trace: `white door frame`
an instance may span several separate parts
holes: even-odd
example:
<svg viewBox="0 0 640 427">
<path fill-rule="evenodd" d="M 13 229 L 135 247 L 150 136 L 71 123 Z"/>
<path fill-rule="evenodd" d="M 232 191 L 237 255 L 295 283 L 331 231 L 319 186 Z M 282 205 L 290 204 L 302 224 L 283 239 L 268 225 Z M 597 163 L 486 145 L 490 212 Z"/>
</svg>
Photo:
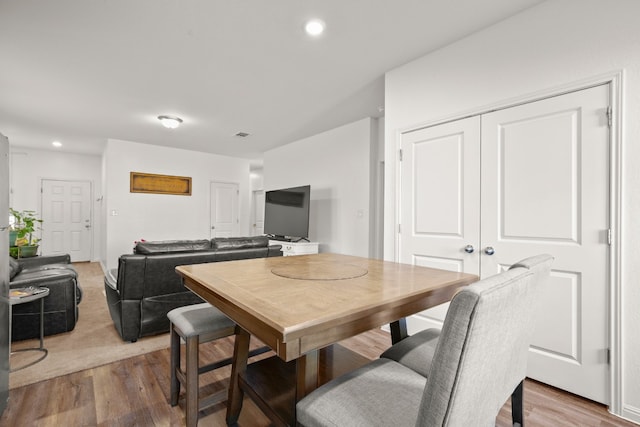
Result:
<svg viewBox="0 0 640 427">
<path fill-rule="evenodd" d="M 257 222 L 262 222 L 262 231 L 264 231 L 264 200 L 262 205 L 263 211 L 262 219 L 259 221 L 256 215 L 257 201 L 257 196 L 261 194 L 264 196 L 265 192 L 262 188 L 258 190 L 253 190 L 252 193 L 250 215 L 250 221 L 251 235 L 258 235 L 256 232 L 257 226 Z"/>
<path fill-rule="evenodd" d="M 610 247 L 608 264 L 609 270 L 609 329 L 610 363 L 609 388 L 610 400 L 609 411 L 616 415 L 623 416 L 623 392 L 624 380 L 621 348 L 622 344 L 621 258 L 622 214 L 621 204 L 622 200 L 621 186 L 622 178 L 622 102 L 623 70 L 613 72 L 546 90 L 525 95 L 429 122 L 395 131 L 393 152 L 398 153 L 401 147 L 403 134 L 425 128 L 465 118 L 515 106 L 604 84 L 610 84 L 610 98 L 613 111 L 610 128 L 610 154 L 609 158 L 610 200 L 609 212 L 610 216 L 612 240 Z M 401 214 L 401 171 L 400 156 L 396 156 L 395 165 L 395 227 L 397 231 Z M 395 262 L 399 260 L 399 234 L 396 230 L 394 234 L 393 249 Z"/>
</svg>

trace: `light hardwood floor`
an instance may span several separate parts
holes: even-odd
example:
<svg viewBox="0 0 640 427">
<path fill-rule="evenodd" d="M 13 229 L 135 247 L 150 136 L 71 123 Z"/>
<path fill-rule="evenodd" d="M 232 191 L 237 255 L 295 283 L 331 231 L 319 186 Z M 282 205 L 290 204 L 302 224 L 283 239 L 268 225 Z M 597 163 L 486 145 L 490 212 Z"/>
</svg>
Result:
<svg viewBox="0 0 640 427">
<path fill-rule="evenodd" d="M 169 350 L 165 349 L 11 390 L 9 406 L 0 419 L 0 426 L 180 426 L 184 424 L 182 404 L 172 408 L 169 403 Z M 528 427 L 547 426 L 637 426 L 609 414 L 604 406 L 528 379 L 525 386 L 525 423 Z M 344 341 L 343 345 L 369 358 L 376 358 L 389 344 L 389 335 L 378 329 Z M 245 399 L 238 425 L 242 427 L 269 426 L 269 422 L 260 411 L 249 399 Z M 218 359 L 232 351 L 232 342 L 230 338 L 201 345 L 201 363 Z M 225 387 L 229 372 L 227 367 L 201 376 L 202 391 L 206 393 Z M 199 426 L 224 426 L 225 410 L 224 403 L 200 412 Z M 511 426 L 510 406 L 507 402 L 497 418 L 497 426 Z"/>
</svg>

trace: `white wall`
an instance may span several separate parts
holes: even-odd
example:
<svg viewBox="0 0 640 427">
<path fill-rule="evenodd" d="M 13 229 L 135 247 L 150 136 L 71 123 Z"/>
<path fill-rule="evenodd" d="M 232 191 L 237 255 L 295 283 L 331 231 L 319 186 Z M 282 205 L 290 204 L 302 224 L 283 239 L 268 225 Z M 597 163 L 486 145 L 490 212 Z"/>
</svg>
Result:
<svg viewBox="0 0 640 427">
<path fill-rule="evenodd" d="M 250 175 L 251 191 L 256 191 L 265 189 L 264 188 L 264 172 L 262 168 L 260 169 L 251 170 Z"/>
<path fill-rule="evenodd" d="M 105 216 L 106 255 L 102 262 L 108 269 L 117 267 L 118 256 L 125 253 L 131 253 L 135 240 L 210 239 L 210 182 L 215 181 L 239 184 L 240 235 L 248 235 L 249 229 L 250 185 L 248 160 L 199 152 L 150 145 L 118 140 L 108 140 L 104 154 L 105 186 Z M 192 177 L 192 196 L 129 193 L 131 171 L 166 175 L 187 176 Z"/>
<path fill-rule="evenodd" d="M 596 0 L 564 0 L 546 2 L 478 33 L 390 72 L 386 74 L 385 105 L 386 125 L 385 259 L 394 259 L 395 228 L 396 170 L 399 133 L 403 130 L 484 110 L 489 106 L 507 104 L 512 100 L 597 78 L 601 75 L 623 71 L 622 136 L 622 244 L 621 271 L 623 307 L 622 316 L 623 346 L 622 375 L 623 387 L 618 408 L 611 407 L 618 414 L 640 422 L 640 336 L 637 332 L 640 321 L 640 287 L 637 282 L 640 275 L 640 222 L 636 219 L 640 212 L 640 75 L 640 31 L 638 25 L 640 2 L 633 0 L 602 1 Z"/>
<path fill-rule="evenodd" d="M 11 147 L 10 154 L 10 179 L 11 183 L 10 206 L 18 210 L 34 210 L 40 213 L 42 212 L 40 187 L 42 179 L 90 181 L 92 190 L 93 245 L 92 252 L 92 260 L 100 260 L 102 244 L 98 226 L 102 221 L 100 202 L 96 201 L 100 196 L 102 187 L 101 164 L 101 156 L 69 153 L 47 150 L 41 150 L 19 147 Z"/>
<path fill-rule="evenodd" d="M 371 154 L 375 153 L 377 120 L 368 118 L 268 151 L 264 155 L 264 189 L 268 191 L 279 188 L 300 186 L 310 184 L 311 190 L 310 235 L 308 240 L 320 242 L 320 252 L 333 252 L 350 255 L 369 256 L 370 228 L 370 170 Z"/>
</svg>

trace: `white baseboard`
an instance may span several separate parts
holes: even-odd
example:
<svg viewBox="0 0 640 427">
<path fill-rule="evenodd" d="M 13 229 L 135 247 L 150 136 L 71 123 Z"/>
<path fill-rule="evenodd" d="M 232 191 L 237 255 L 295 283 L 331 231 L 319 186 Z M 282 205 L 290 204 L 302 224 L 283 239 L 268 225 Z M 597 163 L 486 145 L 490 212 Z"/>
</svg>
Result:
<svg viewBox="0 0 640 427">
<path fill-rule="evenodd" d="M 107 269 L 106 270 L 106 266 L 102 261 L 102 260 L 99 261 L 100 265 L 101 269 L 102 269 L 103 273 L 106 273 Z"/>
<path fill-rule="evenodd" d="M 613 414 L 615 415 L 632 422 L 640 424 L 640 408 L 638 408 L 628 405 L 624 405 L 622 412 L 622 415 Z"/>
</svg>

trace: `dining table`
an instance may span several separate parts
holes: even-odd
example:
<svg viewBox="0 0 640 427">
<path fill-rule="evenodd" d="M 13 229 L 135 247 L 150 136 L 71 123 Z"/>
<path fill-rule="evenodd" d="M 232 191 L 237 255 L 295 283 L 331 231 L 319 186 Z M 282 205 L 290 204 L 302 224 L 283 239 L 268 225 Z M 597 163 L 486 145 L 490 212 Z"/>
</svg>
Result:
<svg viewBox="0 0 640 427">
<path fill-rule="evenodd" d="M 407 334 L 405 318 L 450 300 L 458 289 L 479 280 L 476 275 L 370 258 L 332 253 L 320 253 L 309 255 L 260 258 L 178 266 L 176 270 L 186 287 L 217 308 L 237 324 L 226 416 L 227 424 L 234 425 L 238 420 L 245 392 L 271 420 L 274 425 L 296 425 L 295 404 L 310 392 L 331 379 L 366 363 L 368 359 L 336 343 L 387 324 L 390 324 L 391 344 L 404 338 Z M 252 335 L 273 350 L 272 356 L 248 364 L 249 344 Z"/>
</svg>

